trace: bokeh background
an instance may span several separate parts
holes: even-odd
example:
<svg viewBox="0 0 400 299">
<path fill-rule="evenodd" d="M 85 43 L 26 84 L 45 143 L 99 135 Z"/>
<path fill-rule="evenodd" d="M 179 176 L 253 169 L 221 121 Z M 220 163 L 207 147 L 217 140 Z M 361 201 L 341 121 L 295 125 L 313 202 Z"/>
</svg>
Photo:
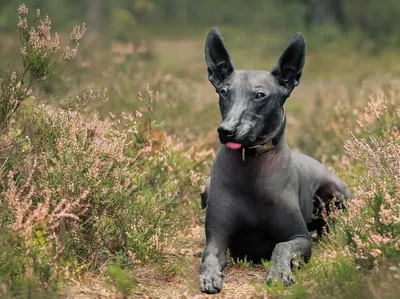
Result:
<svg viewBox="0 0 400 299">
<path fill-rule="evenodd" d="M 248 0 L 213 1 L 175 0 L 28 0 L 24 3 L 33 10 L 39 6 L 42 13 L 51 16 L 53 32 L 59 32 L 65 41 L 74 24 L 85 22 L 88 30 L 80 45 L 79 55 L 74 66 L 68 66 L 63 74 L 63 82 L 55 80 L 47 83 L 43 90 L 49 96 L 62 86 L 64 91 L 66 81 L 70 90 L 87 85 L 98 88 L 107 88 L 111 99 L 106 103 L 93 103 L 92 107 L 105 115 L 109 112 L 131 111 L 138 107 L 137 93 L 146 89 L 146 85 L 160 93 L 156 116 L 169 134 L 179 132 L 178 136 L 190 139 L 207 134 L 217 126 L 219 119 L 215 93 L 207 80 L 203 54 L 204 40 L 209 29 L 217 25 L 222 33 L 236 68 L 262 69 L 269 70 L 273 65 L 294 33 L 302 30 L 308 43 L 308 54 L 302 82 L 290 99 L 288 107 L 292 126 L 299 119 L 312 121 L 313 116 L 332 112 L 332 105 L 337 105 L 336 110 L 346 109 L 348 101 L 356 101 L 353 96 L 381 82 L 386 77 L 400 74 L 399 52 L 400 38 L 400 2 L 395 0 L 380 1 L 366 0 L 349 1 L 337 0 L 270 0 L 266 1 Z M 12 66 L 19 63 L 18 43 L 15 12 L 20 2 L 13 0 L 0 0 L 0 53 L 3 61 Z M 301 149 L 320 157 L 316 143 L 303 136 L 294 136 L 294 130 L 289 130 L 289 138 L 298 140 L 292 146 L 307 144 L 311 147 Z M 322 108 L 321 103 L 330 102 Z"/>
</svg>

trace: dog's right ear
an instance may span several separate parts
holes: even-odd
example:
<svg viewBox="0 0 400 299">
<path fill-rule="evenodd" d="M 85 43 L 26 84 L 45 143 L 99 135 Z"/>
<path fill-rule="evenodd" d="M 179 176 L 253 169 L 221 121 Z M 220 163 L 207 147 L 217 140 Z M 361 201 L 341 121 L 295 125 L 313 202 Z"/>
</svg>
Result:
<svg viewBox="0 0 400 299">
<path fill-rule="evenodd" d="M 223 42 L 223 40 L 218 28 L 214 27 L 208 34 L 205 45 L 205 60 L 207 65 L 208 71 L 208 78 L 212 85 L 216 88 L 233 72 L 234 68 L 232 63 L 228 52 Z"/>
</svg>

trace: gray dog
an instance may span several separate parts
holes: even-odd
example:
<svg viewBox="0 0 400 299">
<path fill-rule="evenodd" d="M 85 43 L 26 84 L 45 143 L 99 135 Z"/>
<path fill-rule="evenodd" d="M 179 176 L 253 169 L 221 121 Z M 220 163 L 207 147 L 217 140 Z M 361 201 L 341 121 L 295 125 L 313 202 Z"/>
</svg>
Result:
<svg viewBox="0 0 400 299">
<path fill-rule="evenodd" d="M 204 206 L 207 205 L 205 226 L 206 234 L 206 246 L 202 256 L 200 283 L 202 291 L 208 293 L 221 292 L 223 272 L 227 262 L 226 254 L 229 248 L 231 257 L 250 260 L 258 263 L 262 259 L 271 259 L 271 266 L 267 273 L 267 282 L 280 281 L 286 286 L 295 283 L 291 270 L 295 258 L 307 262 L 311 256 L 311 243 L 308 230 L 314 214 L 335 199 L 350 199 L 349 191 L 343 182 L 320 163 L 312 158 L 296 152 L 291 152 L 284 138 L 286 122 L 286 118 L 284 105 L 293 90 L 299 83 L 306 56 L 306 47 L 303 34 L 297 33 L 270 72 L 255 70 L 235 70 L 218 28 L 212 28 L 207 37 L 205 47 L 205 58 L 208 69 L 208 77 L 219 96 L 219 105 L 223 120 L 218 129 L 220 141 L 223 145 L 218 152 L 211 171 L 211 177 L 202 196 Z"/>
</svg>

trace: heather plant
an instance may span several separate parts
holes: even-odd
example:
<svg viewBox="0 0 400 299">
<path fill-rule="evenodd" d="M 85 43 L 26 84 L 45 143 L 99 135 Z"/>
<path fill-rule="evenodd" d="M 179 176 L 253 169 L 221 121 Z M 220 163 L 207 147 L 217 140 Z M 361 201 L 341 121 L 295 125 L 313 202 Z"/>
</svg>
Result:
<svg viewBox="0 0 400 299">
<path fill-rule="evenodd" d="M 345 152 L 341 160 L 343 164 L 340 173 L 352 186 L 352 200 L 346 204 L 346 210 L 332 212 L 328 220 L 329 224 L 329 232 L 317 247 L 313 258 L 304 270 L 299 271 L 298 275 L 302 278 L 300 284 L 295 287 L 291 295 L 295 297 L 299 295 L 316 298 L 323 295 L 328 298 L 336 296 L 340 285 L 340 291 L 343 297 L 359 296 L 366 293 L 370 296 L 377 293 L 380 288 L 392 288 L 392 295 L 397 292 L 396 279 L 381 278 L 389 286 L 376 282 L 371 290 L 371 281 L 362 281 L 362 276 L 384 276 L 374 274 L 396 262 L 400 257 L 399 236 L 400 230 L 400 195 L 399 191 L 400 173 L 400 141 L 399 137 L 400 111 L 398 105 L 393 99 L 387 99 L 382 92 L 377 92 L 366 106 L 365 111 L 359 114 L 358 121 L 358 133 L 350 132 L 345 144 Z M 369 293 L 362 288 L 370 289 Z"/>
<path fill-rule="evenodd" d="M 354 174 L 357 184 L 353 189 L 354 199 L 348 206 L 347 212 L 335 225 L 335 233 L 345 239 L 348 245 L 345 250 L 354 254 L 357 263 L 362 267 L 368 269 L 379 264 L 380 259 L 396 257 L 400 256 L 400 241 L 397 236 L 400 232 L 400 195 L 399 191 L 400 177 L 400 141 L 399 137 L 400 111 L 398 105 L 389 105 L 382 94 L 372 98 L 359 120 L 360 126 L 371 135 L 365 138 L 350 134 L 350 139 L 346 141 L 345 146 L 346 153 L 354 162 L 356 169 Z M 379 127 L 379 134 L 371 134 L 373 127 Z"/>
<path fill-rule="evenodd" d="M 0 96 L 5 105 L 1 147 L 9 150 L 2 152 L 0 172 L 0 224 L 4 228 L 0 236 L 1 251 L 0 258 L 0 289 L 2 296 L 24 297 L 26 292 L 51 297 L 60 280 L 67 279 L 72 275 L 79 275 L 89 270 L 100 271 L 112 260 L 124 261 L 122 266 L 129 265 L 133 267 L 146 262 L 164 262 L 163 255 L 172 250 L 175 233 L 190 221 L 184 210 L 190 205 L 190 196 L 200 183 L 195 174 L 188 171 L 194 163 L 181 153 L 171 150 L 171 139 L 161 132 L 152 116 L 157 95 L 149 88 L 137 98 L 140 108 L 132 114 L 124 113 L 118 116 L 111 113 L 103 120 L 96 114 L 83 115 L 79 110 L 51 105 L 45 101 L 32 105 L 33 95 L 32 84 L 58 74 L 55 70 L 58 60 L 70 61 L 75 55 L 86 27 L 75 27 L 70 37 L 74 47 L 67 46 L 62 54 L 54 58 L 59 48 L 58 36 L 50 43 L 50 21 L 47 16 L 38 26 L 28 29 L 27 20 L 28 9 L 22 4 L 18 10 L 24 72 L 20 77 L 14 72 L 10 74 Z M 76 96 L 67 99 L 72 105 L 90 100 L 101 102 L 108 99 L 106 91 L 94 90 L 87 86 Z M 109 274 L 124 295 L 135 285 L 128 282 L 123 271 L 109 266 Z"/>
<path fill-rule="evenodd" d="M 389 109 L 393 109 L 400 95 L 399 80 L 390 75 L 386 75 L 378 78 L 375 77 L 363 80 L 358 88 L 348 87 L 343 84 L 332 84 L 316 88 L 316 95 L 312 100 L 312 106 L 304 112 L 301 121 L 297 121 L 290 129 L 291 123 L 289 123 L 288 136 L 288 140 L 290 145 L 324 162 L 333 163 L 339 162 L 339 158 L 345 159 L 349 156 L 343 156 L 343 142 L 347 137 L 350 129 L 356 137 L 366 137 L 372 134 L 380 136 L 384 132 L 381 122 L 386 120 L 387 114 L 380 115 L 382 118 L 376 119 L 374 114 L 381 114 L 382 112 L 380 107 L 381 103 L 388 105 Z M 308 133 L 306 134 L 292 133 L 297 130 Z M 371 112 L 367 115 L 363 114 L 364 108 Z M 288 109 L 292 109 L 295 103 L 291 102 L 292 106 L 288 105 Z M 370 98 L 372 93 L 374 99 Z"/>
<path fill-rule="evenodd" d="M 3 187 L 5 199 L 15 215 L 13 227 L 14 231 L 21 231 L 26 238 L 30 237 L 35 228 L 35 224 L 40 223 L 47 236 L 56 232 L 72 234 L 74 238 L 66 236 L 62 237 L 71 248 L 78 251 L 80 256 L 94 259 L 100 248 L 105 248 L 114 253 L 126 247 L 136 253 L 136 259 L 143 260 L 151 257 L 152 249 L 161 250 L 170 232 L 168 228 L 159 227 L 160 223 L 170 224 L 172 229 L 175 222 L 172 213 L 179 205 L 178 199 L 181 194 L 177 182 L 178 174 L 174 165 L 174 156 L 164 144 L 162 140 L 157 140 L 152 133 L 151 123 L 142 120 L 143 115 L 138 112 L 135 116 L 123 114 L 121 118 L 113 116 L 108 121 L 102 121 L 95 115 L 92 120 L 85 120 L 78 112 L 60 109 L 46 112 L 42 107 L 38 107 L 32 116 L 38 125 L 32 128 L 23 146 L 25 150 L 38 154 L 30 155 L 15 165 Z M 90 264 L 91 260 L 84 260 Z"/>
<path fill-rule="evenodd" d="M 47 15 L 42 20 L 40 17 L 41 11 L 37 10 L 32 22 L 29 22 L 28 8 L 23 4 L 18 9 L 18 26 L 20 37 L 21 47 L 20 51 L 22 60 L 23 68 L 21 72 L 9 71 L 0 79 L 0 96 L 1 102 L 0 125 L 2 130 L 6 127 L 11 118 L 23 102 L 27 100 L 32 91 L 31 87 L 36 84 L 50 79 L 58 75 L 65 65 L 75 57 L 77 53 L 79 42 L 83 36 L 86 30 L 84 22 L 81 26 L 75 26 L 70 34 L 70 42 L 61 52 L 60 43 L 60 36 L 56 33 L 52 38 L 51 33 L 51 21 Z"/>
</svg>

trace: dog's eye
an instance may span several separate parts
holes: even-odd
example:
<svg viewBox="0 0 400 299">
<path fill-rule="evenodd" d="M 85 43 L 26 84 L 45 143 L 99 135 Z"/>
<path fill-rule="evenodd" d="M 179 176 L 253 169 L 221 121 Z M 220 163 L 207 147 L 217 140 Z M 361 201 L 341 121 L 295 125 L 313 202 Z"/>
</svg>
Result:
<svg viewBox="0 0 400 299">
<path fill-rule="evenodd" d="M 257 93 L 256 98 L 257 99 L 263 99 L 266 95 L 263 93 Z"/>
<path fill-rule="evenodd" d="M 220 92 L 220 95 L 224 97 L 228 96 L 227 95 L 227 91 L 224 89 L 223 88 Z"/>
</svg>

